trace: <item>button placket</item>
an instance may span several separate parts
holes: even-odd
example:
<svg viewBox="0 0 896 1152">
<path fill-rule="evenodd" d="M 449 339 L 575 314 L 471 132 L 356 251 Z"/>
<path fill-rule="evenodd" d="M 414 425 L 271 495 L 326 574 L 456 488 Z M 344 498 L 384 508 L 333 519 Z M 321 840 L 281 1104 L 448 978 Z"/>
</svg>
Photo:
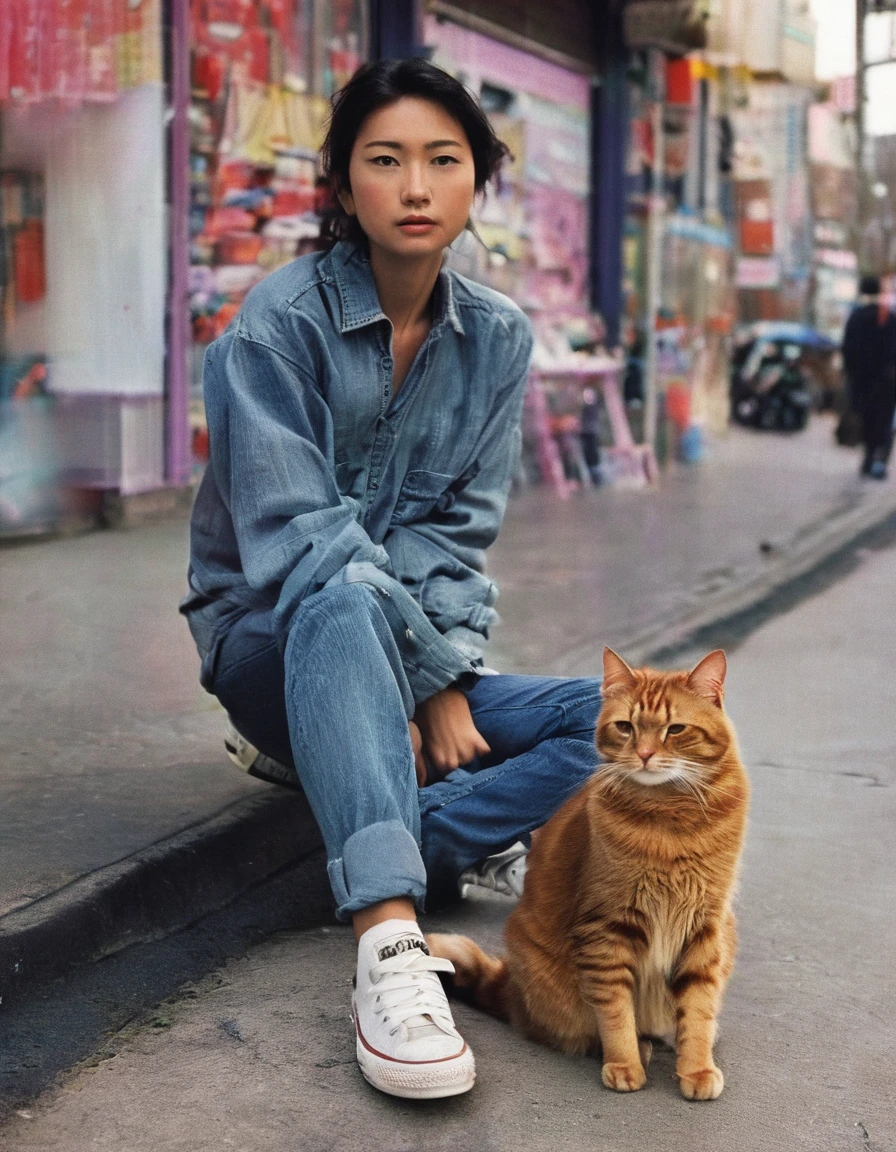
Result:
<svg viewBox="0 0 896 1152">
<path fill-rule="evenodd" d="M 437 336 L 436 329 L 432 328 L 423 345 L 415 358 L 399 392 L 398 397 L 390 404 L 387 416 L 391 421 L 398 414 L 405 410 L 413 397 L 419 389 L 426 375 L 429 363 L 431 349 Z"/>
<path fill-rule="evenodd" d="M 393 358 L 387 354 L 380 357 L 381 377 L 381 391 L 380 414 L 376 422 L 376 430 L 371 451 L 366 488 L 365 511 L 365 519 L 376 496 L 379 486 L 380 478 L 388 445 L 392 439 L 385 415 L 391 398 Z"/>
<path fill-rule="evenodd" d="M 381 366 L 383 370 L 382 402 L 381 413 L 385 414 L 390 402 L 392 394 L 393 368 L 393 360 L 391 356 L 384 356 L 381 360 Z"/>
</svg>

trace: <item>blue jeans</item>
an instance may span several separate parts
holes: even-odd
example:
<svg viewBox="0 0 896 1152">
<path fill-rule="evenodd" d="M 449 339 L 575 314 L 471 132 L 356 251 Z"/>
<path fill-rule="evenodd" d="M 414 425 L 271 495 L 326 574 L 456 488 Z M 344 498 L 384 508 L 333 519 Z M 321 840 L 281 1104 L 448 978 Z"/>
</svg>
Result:
<svg viewBox="0 0 896 1152">
<path fill-rule="evenodd" d="M 484 676 L 466 693 L 475 725 L 490 746 L 490 753 L 418 790 L 408 726 L 415 707 L 402 660 L 413 660 L 413 635 L 394 619 L 391 600 L 366 582 L 328 587 L 305 600 L 296 614 L 284 653 L 279 652 L 269 610 L 235 613 L 203 667 L 203 684 L 221 700 L 240 732 L 268 756 L 294 766 L 322 833 L 339 920 L 348 921 L 354 912 L 387 898 L 410 897 L 419 910 L 456 898 L 458 878 L 465 868 L 503 849 L 542 824 L 588 779 L 598 765 L 593 733 L 600 704 L 600 681 L 509 675 Z"/>
</svg>

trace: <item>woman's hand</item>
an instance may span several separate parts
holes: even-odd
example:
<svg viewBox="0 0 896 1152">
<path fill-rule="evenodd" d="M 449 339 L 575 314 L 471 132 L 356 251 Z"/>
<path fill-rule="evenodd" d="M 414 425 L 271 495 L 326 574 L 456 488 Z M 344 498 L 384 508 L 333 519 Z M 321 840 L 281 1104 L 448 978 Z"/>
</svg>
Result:
<svg viewBox="0 0 896 1152">
<path fill-rule="evenodd" d="M 489 746 L 474 725 L 466 696 L 459 689 L 450 687 L 439 692 L 417 706 L 413 723 L 419 728 L 425 757 L 430 766 L 443 775 L 448 773 L 473 759 L 490 751 Z"/>
<path fill-rule="evenodd" d="M 415 771 L 418 788 L 425 787 L 427 779 L 427 768 L 423 753 L 423 742 L 421 733 L 417 724 L 412 719 L 408 724 L 414 760 Z"/>
</svg>

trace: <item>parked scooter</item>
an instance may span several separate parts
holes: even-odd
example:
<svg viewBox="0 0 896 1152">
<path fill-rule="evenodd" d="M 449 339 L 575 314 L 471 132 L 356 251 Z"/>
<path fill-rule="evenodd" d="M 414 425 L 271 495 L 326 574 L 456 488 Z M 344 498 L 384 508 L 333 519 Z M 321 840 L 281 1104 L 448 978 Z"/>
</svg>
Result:
<svg viewBox="0 0 896 1152">
<path fill-rule="evenodd" d="M 813 400 L 811 382 L 801 363 L 802 349 L 799 344 L 757 340 L 746 351 L 746 356 L 735 357 L 732 371 L 731 394 L 731 416 L 736 422 L 763 430 L 793 432 L 803 430 L 807 425 Z"/>
</svg>

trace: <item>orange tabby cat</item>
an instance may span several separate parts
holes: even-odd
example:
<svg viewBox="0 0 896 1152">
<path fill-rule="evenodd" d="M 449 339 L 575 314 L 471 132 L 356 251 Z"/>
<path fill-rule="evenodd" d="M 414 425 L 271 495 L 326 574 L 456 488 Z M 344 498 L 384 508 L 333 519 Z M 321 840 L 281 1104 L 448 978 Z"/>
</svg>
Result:
<svg viewBox="0 0 896 1152">
<path fill-rule="evenodd" d="M 676 1047 L 676 1070 L 682 1094 L 690 1099 L 714 1099 L 723 1091 L 723 1077 L 713 1059 L 716 1018 L 735 956 L 736 934 L 732 902 L 745 826 L 749 790 L 733 731 L 722 706 L 726 659 L 720 650 L 707 655 L 690 673 L 632 669 L 609 648 L 604 651 L 603 705 L 597 723 L 597 746 L 603 762 L 591 780 L 552 817 L 535 839 L 529 856 L 523 897 L 505 925 L 506 959 L 491 958 L 465 936 L 429 935 L 430 950 L 455 962 L 455 986 L 469 989 L 478 1004 L 513 1023 L 529 1037 L 577 1055 L 601 1046 L 604 1085 L 623 1092 L 644 1086 L 653 1037 Z"/>
</svg>

